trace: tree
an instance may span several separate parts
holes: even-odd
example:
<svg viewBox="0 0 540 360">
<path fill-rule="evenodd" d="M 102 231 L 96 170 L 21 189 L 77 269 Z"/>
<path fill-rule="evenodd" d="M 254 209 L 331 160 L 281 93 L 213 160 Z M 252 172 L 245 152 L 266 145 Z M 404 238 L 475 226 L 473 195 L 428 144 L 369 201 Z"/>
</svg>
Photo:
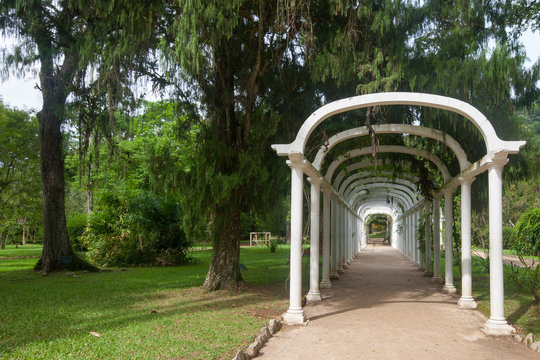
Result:
<svg viewBox="0 0 540 360">
<path fill-rule="evenodd" d="M 84 268 L 92 270 L 96 268 L 81 260 L 72 249 L 66 226 L 64 195 L 64 168 L 62 142 L 62 127 L 64 123 L 66 100 L 77 84 L 82 84 L 90 64 L 95 64 L 98 72 L 106 82 L 109 109 L 114 109 L 120 92 L 119 79 L 123 79 L 128 70 L 122 64 L 129 64 L 134 67 L 147 60 L 145 49 L 150 37 L 150 29 L 158 23 L 151 15 L 159 12 L 153 8 L 164 4 L 147 1 L 133 3 L 129 1 L 118 1 L 113 4 L 99 1 L 87 3 L 65 0 L 56 1 L 8 0 L 0 2 L 0 26 L 5 34 L 17 36 L 20 42 L 5 60 L 5 65 L 17 71 L 23 71 L 32 63 L 39 62 L 39 76 L 43 102 L 42 109 L 38 112 L 40 148 L 40 164 L 43 194 L 44 244 L 42 256 L 34 269 L 45 274 L 55 270 Z"/>
<path fill-rule="evenodd" d="M 299 64 L 301 48 L 297 36 L 301 24 L 294 7 L 285 1 L 250 1 L 236 0 L 227 2 L 219 1 L 183 1 L 177 12 L 183 14 L 175 19 L 173 26 L 175 38 L 173 43 L 163 50 L 170 55 L 171 62 L 177 62 L 188 81 L 197 85 L 205 118 L 202 122 L 201 137 L 193 168 L 187 173 L 186 212 L 186 222 L 191 234 L 202 236 L 209 227 L 214 246 L 211 264 L 204 285 L 207 290 L 224 289 L 235 289 L 240 275 L 238 264 L 241 226 L 241 214 L 248 212 L 266 201 L 266 207 L 271 207 L 276 198 L 271 196 L 281 177 L 274 178 L 270 175 L 276 165 L 275 155 L 271 153 L 270 145 L 283 115 L 276 111 L 277 103 L 268 102 L 272 86 L 277 86 L 277 79 L 285 81 L 279 70 L 288 71 Z M 291 76 L 289 85 L 292 89 L 296 88 L 295 78 Z"/>
<path fill-rule="evenodd" d="M 40 192 L 40 180 L 38 175 L 39 169 L 39 146 L 37 122 L 26 111 L 14 110 L 5 107 L 0 100 L 0 246 L 4 248 L 6 241 L 7 234 L 15 232 L 22 233 L 22 242 L 25 242 L 28 228 L 34 225 L 31 220 L 41 205 Z"/>
</svg>

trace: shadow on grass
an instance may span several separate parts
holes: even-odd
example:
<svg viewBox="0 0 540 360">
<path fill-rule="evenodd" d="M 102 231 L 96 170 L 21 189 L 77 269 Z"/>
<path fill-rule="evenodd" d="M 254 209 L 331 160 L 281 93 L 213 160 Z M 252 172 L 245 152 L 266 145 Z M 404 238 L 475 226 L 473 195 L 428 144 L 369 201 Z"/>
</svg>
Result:
<svg viewBox="0 0 540 360">
<path fill-rule="evenodd" d="M 279 256 L 268 256 L 259 249 L 242 253 L 242 260 L 247 266 L 250 275 L 243 278 L 258 285 L 249 285 L 248 291 L 233 293 L 221 291 L 206 293 L 200 287 L 204 281 L 208 268 L 210 253 L 199 252 L 200 262 L 192 265 L 175 267 L 130 268 L 126 271 L 95 273 L 75 272 L 76 277 L 58 273 L 44 277 L 28 269 L 30 265 L 13 260 L 11 264 L 1 263 L 14 269 L 0 272 L 0 291 L 3 303 L 3 310 L 0 315 L 0 358 L 31 344 L 42 344 L 46 347 L 62 339 L 74 339 L 89 335 L 89 331 L 104 332 L 115 329 L 119 332 L 134 326 L 152 337 L 151 328 L 162 322 L 172 325 L 183 319 L 205 319 L 204 324 L 212 323 L 216 318 L 232 319 L 233 325 L 236 317 L 249 318 L 253 308 L 262 308 L 270 302 L 282 298 L 269 290 L 288 276 L 287 251 L 282 252 Z M 197 326 L 199 320 L 194 320 L 189 326 Z M 175 326 L 175 332 L 183 329 Z M 22 265 L 26 270 L 18 270 Z"/>
</svg>

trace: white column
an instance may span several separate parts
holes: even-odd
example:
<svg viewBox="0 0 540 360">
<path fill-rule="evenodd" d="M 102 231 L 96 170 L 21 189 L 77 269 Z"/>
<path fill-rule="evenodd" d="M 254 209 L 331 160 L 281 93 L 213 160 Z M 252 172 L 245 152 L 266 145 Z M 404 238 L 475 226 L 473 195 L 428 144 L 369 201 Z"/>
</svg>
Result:
<svg viewBox="0 0 540 360">
<path fill-rule="evenodd" d="M 323 258 L 322 275 L 322 279 L 320 284 L 320 288 L 331 288 L 332 286 L 330 279 L 330 201 L 331 193 L 329 188 L 324 188 L 323 191 Z"/>
<path fill-rule="evenodd" d="M 400 222 L 402 225 L 402 233 L 400 237 L 402 246 L 404 249 L 404 254 L 408 257 L 406 258 L 410 259 L 410 256 L 408 240 L 406 237 L 407 236 L 403 236 L 405 233 L 405 229 L 407 225 L 407 219 L 406 215 L 403 215 Z"/>
<path fill-rule="evenodd" d="M 319 262 L 320 212 L 320 186 L 318 180 L 310 179 L 311 185 L 311 205 L 310 244 L 310 288 L 306 298 L 309 301 L 320 301 L 321 299 L 319 287 Z"/>
<path fill-rule="evenodd" d="M 443 291 L 450 293 L 455 293 L 456 289 L 453 282 L 453 195 L 454 189 L 447 189 L 444 191 L 445 201 L 445 284 L 443 287 Z"/>
<path fill-rule="evenodd" d="M 338 272 L 337 274 L 338 264 L 337 266 L 338 261 L 337 230 L 337 200 L 335 196 L 332 196 L 331 201 L 331 268 L 330 277 L 333 279 L 338 279 L 339 277 Z"/>
<path fill-rule="evenodd" d="M 353 249 L 353 233 L 354 235 L 353 226 L 354 222 L 351 210 L 347 210 L 347 214 L 349 214 L 348 218 L 349 220 L 349 227 L 348 225 L 349 233 L 349 237 L 347 241 L 349 245 L 349 257 L 347 261 L 349 265 L 352 263 L 354 250 Z"/>
<path fill-rule="evenodd" d="M 516 330 L 507 323 L 504 314 L 504 287 L 502 233 L 502 173 L 503 167 L 506 163 L 506 155 L 504 158 L 489 165 L 488 170 L 489 192 L 489 234 L 490 246 L 489 250 L 490 258 L 490 317 L 484 326 L 484 331 L 489 335 L 510 335 Z"/>
<path fill-rule="evenodd" d="M 465 309 L 476 309 L 477 305 L 472 296 L 472 268 L 471 245 L 471 185 L 475 178 L 469 179 L 460 178 L 461 188 L 461 199 L 462 207 L 461 212 L 462 254 L 461 258 L 462 262 L 462 284 L 461 297 L 458 303 L 458 307 Z"/>
<path fill-rule="evenodd" d="M 347 270 L 349 262 L 348 256 L 349 250 L 349 227 L 348 210 L 345 205 L 343 208 L 343 231 L 344 229 L 343 236 L 343 268 Z"/>
<path fill-rule="evenodd" d="M 344 273 L 343 261 L 344 257 L 343 255 L 344 245 L 343 217 L 343 205 L 338 201 L 337 210 L 338 219 L 337 224 L 337 256 L 338 254 L 337 263 L 337 270 L 338 274 Z"/>
<path fill-rule="evenodd" d="M 289 163 L 291 170 L 291 235 L 290 258 L 290 303 L 289 308 L 284 315 L 284 321 L 291 324 L 301 324 L 305 322 L 305 316 L 302 307 L 302 233 L 303 227 L 302 223 L 303 211 L 303 173 L 302 168 L 298 165 L 293 163 Z"/>
<path fill-rule="evenodd" d="M 403 237 L 406 244 L 407 252 L 408 252 L 408 256 L 411 261 L 414 261 L 414 255 L 412 249 L 412 243 L 410 237 L 409 231 L 411 224 L 411 218 L 410 214 L 406 214 L 408 215 L 404 216 L 402 231 Z"/>
<path fill-rule="evenodd" d="M 418 264 L 419 266 L 418 270 L 421 271 L 425 271 L 425 256 L 422 256 L 421 250 L 418 242 L 417 241 L 417 233 L 418 229 L 419 221 L 422 215 L 421 213 L 422 209 L 420 205 L 419 207 L 414 213 L 414 221 L 413 234 L 413 238 L 415 242 L 415 246 L 417 253 Z"/>
<path fill-rule="evenodd" d="M 433 200 L 433 252 L 433 273 L 432 282 L 437 283 L 444 283 L 440 275 L 440 195 L 436 195 Z"/>
<path fill-rule="evenodd" d="M 425 255 L 424 276 L 429 277 L 433 276 L 432 264 L 431 257 L 431 241 L 432 233 L 431 205 L 431 201 L 425 201 L 424 205 L 425 217 L 425 233 L 424 231 L 425 237 Z"/>
</svg>

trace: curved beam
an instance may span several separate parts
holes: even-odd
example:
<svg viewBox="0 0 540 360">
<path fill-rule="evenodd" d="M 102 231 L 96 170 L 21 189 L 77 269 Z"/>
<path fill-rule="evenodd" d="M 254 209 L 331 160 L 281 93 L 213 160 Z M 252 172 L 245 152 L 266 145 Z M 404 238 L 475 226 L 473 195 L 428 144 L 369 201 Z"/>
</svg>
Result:
<svg viewBox="0 0 540 360">
<path fill-rule="evenodd" d="M 347 187 L 343 187 L 343 191 L 338 192 L 345 198 L 348 198 L 355 189 L 357 185 L 373 184 L 377 183 L 378 184 L 397 184 L 405 186 L 414 194 L 415 199 L 417 199 L 417 188 L 415 184 L 409 181 L 401 179 L 392 179 L 377 177 L 371 177 L 355 181 Z"/>
<path fill-rule="evenodd" d="M 402 214 L 399 210 L 392 207 L 387 204 L 383 203 L 375 202 L 371 202 L 373 203 L 366 204 L 365 208 L 360 208 L 356 211 L 358 215 L 364 223 L 366 219 L 366 214 L 371 213 L 371 214 L 376 213 L 383 213 L 394 214 L 393 218 L 397 219 Z"/>
<path fill-rule="evenodd" d="M 333 184 L 334 188 L 338 189 L 340 187 L 340 183 L 347 174 L 360 169 L 371 166 L 375 166 L 373 160 L 366 161 L 361 161 L 347 166 L 345 171 L 340 171 L 336 177 Z M 410 161 L 401 161 L 397 164 L 402 167 L 409 168 L 412 166 Z M 379 165 L 392 165 L 395 163 L 388 159 L 383 159 Z M 413 180 L 412 176 L 410 180 Z"/>
<path fill-rule="evenodd" d="M 418 180 L 418 177 L 413 178 L 411 177 L 406 177 L 402 174 L 398 177 L 390 177 L 396 174 L 386 171 L 382 171 L 374 173 L 366 171 L 361 172 L 355 173 L 351 175 L 343 181 L 343 183 L 338 186 L 334 181 L 334 188 L 337 189 L 338 193 L 343 194 L 349 186 L 354 181 L 360 179 L 364 179 L 375 176 L 376 174 L 378 179 L 385 179 L 385 182 L 398 181 L 396 180 L 402 181 L 406 181 L 409 183 L 414 185 Z"/>
<path fill-rule="evenodd" d="M 457 113 L 463 116 L 470 121 L 478 128 L 484 139 L 488 153 L 502 151 L 509 153 L 517 153 L 520 147 L 525 143 L 521 141 L 502 141 L 497 135 L 492 125 L 480 111 L 471 105 L 458 99 L 438 95 L 410 92 L 389 92 L 385 93 L 377 93 L 357 96 L 339 100 L 329 103 L 313 112 L 303 124 L 298 132 L 294 141 L 289 144 L 277 144 L 272 146 L 279 155 L 287 155 L 291 153 L 299 153 L 304 154 L 305 146 L 311 134 L 319 124 L 331 116 L 344 112 L 352 110 L 374 106 L 387 105 L 402 105 L 421 106 L 437 108 Z"/>
<path fill-rule="evenodd" d="M 445 164 L 436 156 L 426 150 L 402 146 L 388 145 L 382 145 L 377 149 L 377 153 L 400 153 L 422 157 L 434 163 L 441 172 L 445 183 L 451 179 L 451 176 Z M 352 150 L 345 154 L 340 156 L 331 163 L 324 177 L 330 184 L 334 173 L 338 166 L 345 161 L 351 158 L 369 154 L 371 154 L 371 147 L 364 147 L 366 148 Z"/>
<path fill-rule="evenodd" d="M 377 196 L 382 196 L 386 199 L 388 196 L 392 196 L 396 197 L 400 199 L 400 203 L 406 208 L 408 208 L 415 205 L 418 201 L 414 196 L 414 194 L 412 194 L 402 187 L 397 187 L 380 184 L 378 186 L 370 185 L 363 186 L 356 189 L 352 192 L 347 200 L 348 204 L 353 208 L 358 201 Z"/>
<path fill-rule="evenodd" d="M 352 208 L 354 209 L 358 203 L 363 202 L 370 199 L 374 198 L 380 199 L 386 201 L 389 195 L 390 196 L 394 197 L 396 202 L 398 202 L 402 205 L 404 209 L 408 209 L 414 206 L 417 203 L 408 198 L 404 193 L 399 190 L 393 189 L 389 189 L 385 190 L 379 190 L 372 192 L 368 194 L 361 191 L 356 193 L 351 197 L 350 202 Z"/>
<path fill-rule="evenodd" d="M 371 126 L 377 134 L 401 133 L 399 134 L 407 133 L 413 135 L 434 139 L 443 143 L 454 152 L 459 163 L 461 171 L 465 170 L 471 164 L 467 159 L 467 155 L 459 143 L 449 135 L 439 130 L 414 125 L 400 124 L 384 124 Z M 353 138 L 363 136 L 368 136 L 368 128 L 364 126 L 343 131 L 331 137 L 325 145 L 321 146 L 312 164 L 319 171 L 326 154 L 335 146 L 341 142 Z"/>
</svg>

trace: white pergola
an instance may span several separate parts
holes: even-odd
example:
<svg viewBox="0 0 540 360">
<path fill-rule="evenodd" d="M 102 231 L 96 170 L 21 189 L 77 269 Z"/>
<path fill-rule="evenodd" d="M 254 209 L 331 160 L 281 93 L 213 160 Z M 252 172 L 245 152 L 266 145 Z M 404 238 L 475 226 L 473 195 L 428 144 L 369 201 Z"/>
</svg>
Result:
<svg viewBox="0 0 540 360">
<path fill-rule="evenodd" d="M 492 125 L 482 113 L 469 104 L 453 98 L 423 93 L 390 92 L 357 96 L 335 101 L 318 109 L 304 122 L 292 143 L 271 145 L 278 155 L 288 157 L 287 163 L 291 169 L 291 241 L 290 264 L 290 306 L 283 318 L 289 324 L 302 324 L 306 320 L 302 306 L 302 271 L 301 260 L 304 174 L 308 176 L 311 186 L 311 215 L 310 287 L 307 296 L 308 301 L 321 300 L 320 289 L 332 287 L 331 279 L 338 277 L 367 242 L 365 223 L 369 215 L 384 214 L 392 218 L 391 245 L 420 267 L 436 283 L 444 283 L 443 291 L 455 292 L 452 273 L 452 197 L 457 186 L 461 186 L 462 291 L 458 306 L 465 309 L 476 309 L 476 303 L 472 296 L 471 235 L 471 185 L 477 175 L 488 170 L 489 194 L 490 289 L 491 314 L 483 329 L 489 335 L 507 335 L 513 333 L 504 316 L 504 300 L 502 246 L 502 170 L 508 160 L 508 155 L 518 153 L 525 141 L 503 141 L 497 135 Z M 371 154 L 371 148 L 353 149 L 335 159 L 322 174 L 322 166 L 326 154 L 339 143 L 359 136 L 368 136 L 368 129 L 364 127 L 353 128 L 334 135 L 320 147 L 312 163 L 305 156 L 305 148 L 311 134 L 324 121 L 334 115 L 352 110 L 383 105 L 399 105 L 433 107 L 462 115 L 462 120 L 472 122 L 482 135 L 487 151 L 481 159 L 471 164 L 460 144 L 448 134 L 439 130 L 414 125 L 396 124 L 373 125 L 376 134 L 408 134 L 432 139 L 443 143 L 455 154 L 460 170 L 458 174 L 452 175 L 444 162 L 431 152 L 411 147 L 392 145 L 380 145 L 376 153 L 399 153 L 421 158 L 432 163 L 441 175 L 444 185 L 432 194 L 433 201 L 428 201 L 421 196 L 415 184 L 416 176 L 410 171 L 396 174 L 380 169 L 373 169 L 373 161 L 359 161 L 346 167 L 346 171 L 340 171 L 334 176 L 342 163 L 350 159 Z M 444 195 L 445 201 L 445 266 L 444 282 L 440 273 L 440 200 Z M 416 244 L 416 228 L 422 216 L 433 223 L 433 231 L 426 225 L 426 248 L 423 257 Z M 323 192 L 323 247 L 322 276 L 319 275 L 320 192 Z M 431 240 L 434 240 L 433 269 L 431 273 Z M 402 167 L 409 168 L 410 164 L 405 161 Z"/>
</svg>

